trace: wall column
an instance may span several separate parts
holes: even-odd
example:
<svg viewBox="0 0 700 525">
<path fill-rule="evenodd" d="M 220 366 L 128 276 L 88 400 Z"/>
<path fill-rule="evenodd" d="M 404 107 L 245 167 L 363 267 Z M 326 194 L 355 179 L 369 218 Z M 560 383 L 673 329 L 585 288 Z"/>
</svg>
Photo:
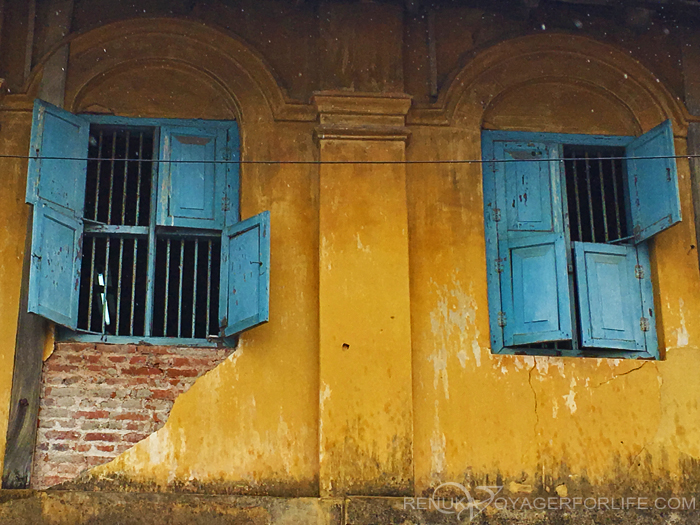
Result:
<svg viewBox="0 0 700 525">
<path fill-rule="evenodd" d="M 320 122 L 317 133 L 320 149 L 320 382 L 320 488 L 321 496 L 362 495 L 406 495 L 413 491 L 412 398 L 408 247 L 405 152 L 408 133 L 404 125 L 411 98 L 402 94 L 357 94 L 322 92 L 315 96 Z M 392 161 L 398 164 L 363 164 L 364 161 Z"/>
</svg>

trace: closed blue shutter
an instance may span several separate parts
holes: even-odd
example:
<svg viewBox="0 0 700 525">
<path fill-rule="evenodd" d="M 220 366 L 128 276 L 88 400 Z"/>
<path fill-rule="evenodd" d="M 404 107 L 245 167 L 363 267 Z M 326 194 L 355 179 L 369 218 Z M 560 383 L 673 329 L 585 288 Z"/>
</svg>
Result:
<svg viewBox="0 0 700 525">
<path fill-rule="evenodd" d="M 35 103 L 30 150 L 29 166 L 27 189 L 27 202 L 33 204 L 33 221 L 28 306 L 29 311 L 72 329 L 76 329 L 78 314 L 78 297 L 82 251 L 83 215 L 89 129 L 87 121 L 37 99 Z"/>
<path fill-rule="evenodd" d="M 582 346 L 590 348 L 609 348 L 654 354 L 656 350 L 655 324 L 648 257 L 645 246 L 616 245 L 574 242 L 574 248 L 576 267 L 576 276 L 579 293 L 579 308 L 582 336 Z"/>
<path fill-rule="evenodd" d="M 494 158 L 505 162 L 495 163 L 496 197 L 500 218 L 497 222 L 498 260 L 488 262 L 496 267 L 499 280 L 500 311 L 491 307 L 492 330 L 501 329 L 505 346 L 567 340 L 572 339 L 571 306 L 566 244 L 563 227 L 559 181 L 559 163 L 547 161 L 557 155 L 557 147 L 540 143 L 523 142 L 499 142 L 494 144 Z"/>
<path fill-rule="evenodd" d="M 223 161 L 229 159 L 234 149 L 229 148 L 226 129 L 214 126 L 202 126 L 195 127 L 165 126 L 160 128 L 161 137 L 158 205 L 157 214 L 157 224 L 167 226 L 223 230 L 225 222 L 225 218 L 231 207 L 237 205 L 237 198 L 227 198 L 227 164 L 214 161 Z"/>
<path fill-rule="evenodd" d="M 220 298 L 219 303 L 221 336 L 226 337 L 239 333 L 269 320 L 269 288 L 270 240 L 270 215 L 267 211 L 224 229 L 222 236 Z"/>
<path fill-rule="evenodd" d="M 504 342 L 505 346 L 544 342 L 558 341 L 571 339 L 571 313 L 565 239 L 562 233 L 553 233 L 546 235 L 528 236 L 519 239 L 499 242 L 499 252 L 503 270 L 501 274 L 501 294 L 504 310 L 501 321 L 504 326 Z"/>
<path fill-rule="evenodd" d="M 674 145 L 671 121 L 668 120 L 637 138 L 627 146 L 626 153 L 629 158 L 627 165 L 628 186 L 635 243 L 639 243 L 681 221 L 681 213 Z M 665 157 L 663 158 L 639 158 L 641 157 Z"/>
</svg>

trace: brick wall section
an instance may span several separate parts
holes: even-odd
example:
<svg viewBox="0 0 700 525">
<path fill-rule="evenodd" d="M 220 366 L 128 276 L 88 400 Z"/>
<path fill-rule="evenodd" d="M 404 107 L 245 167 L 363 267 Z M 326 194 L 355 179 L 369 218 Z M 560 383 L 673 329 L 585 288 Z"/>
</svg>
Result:
<svg viewBox="0 0 700 525">
<path fill-rule="evenodd" d="M 31 484 L 33 488 L 45 488 L 74 478 L 83 470 L 109 461 L 160 428 L 166 420 L 176 397 L 188 389 L 198 377 L 215 367 L 231 353 L 232 349 L 67 343 L 57 343 L 51 357 L 44 363 L 37 439 Z"/>
</svg>

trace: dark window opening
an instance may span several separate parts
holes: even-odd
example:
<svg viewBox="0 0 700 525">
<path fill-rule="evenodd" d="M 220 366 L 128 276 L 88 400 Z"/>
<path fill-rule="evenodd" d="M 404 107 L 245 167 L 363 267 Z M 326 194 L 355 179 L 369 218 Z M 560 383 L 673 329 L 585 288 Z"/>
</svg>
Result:
<svg viewBox="0 0 700 525">
<path fill-rule="evenodd" d="M 91 126 L 89 144 L 84 217 L 89 220 L 111 225 L 148 226 L 150 218 L 150 199 L 152 184 L 154 145 L 154 129 L 138 129 Z"/>
<path fill-rule="evenodd" d="M 564 159 L 579 159 L 564 161 L 571 241 L 605 243 L 625 238 L 629 235 L 623 162 L 621 158 L 625 156 L 625 148 L 568 146 L 564 146 Z"/>
<path fill-rule="evenodd" d="M 203 338 L 217 334 L 218 330 L 219 276 L 220 272 L 220 237 L 205 237 L 189 239 L 165 237 L 156 241 L 153 323 L 153 336 Z"/>
</svg>

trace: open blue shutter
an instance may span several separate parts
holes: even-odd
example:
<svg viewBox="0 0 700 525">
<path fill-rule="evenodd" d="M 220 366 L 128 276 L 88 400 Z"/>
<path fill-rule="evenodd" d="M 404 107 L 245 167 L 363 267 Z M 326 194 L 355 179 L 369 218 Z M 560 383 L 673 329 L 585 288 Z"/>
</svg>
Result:
<svg viewBox="0 0 700 525">
<path fill-rule="evenodd" d="M 78 298 L 82 253 L 83 215 L 89 130 L 89 123 L 83 119 L 37 99 L 35 103 L 30 149 L 30 157 L 27 187 L 27 202 L 33 204 L 33 223 L 28 304 L 28 310 L 74 330 L 77 326 L 78 308 Z"/>
<path fill-rule="evenodd" d="M 576 267 L 576 276 L 579 292 L 579 309 L 581 324 L 583 347 L 606 348 L 654 353 L 656 349 L 655 325 L 648 256 L 645 246 L 616 245 L 574 242 L 574 248 Z"/>
<path fill-rule="evenodd" d="M 501 310 L 490 314 L 503 331 L 503 344 L 507 346 L 572 339 L 571 306 L 566 244 L 562 223 L 558 162 L 547 161 L 556 153 L 555 147 L 533 142 L 505 142 L 494 144 L 494 158 L 506 161 L 495 165 L 497 196 L 499 207 L 497 232 L 498 236 L 498 261 L 488 261 L 498 267 Z"/>
<path fill-rule="evenodd" d="M 270 214 L 266 211 L 239 223 L 226 227 L 222 234 L 221 251 L 221 274 L 219 306 L 220 310 L 220 336 L 226 337 L 239 333 L 269 320 L 269 278 L 270 250 Z"/>
<path fill-rule="evenodd" d="M 161 136 L 159 186 L 157 224 L 167 226 L 223 230 L 225 221 L 225 215 L 231 205 L 226 198 L 227 194 L 227 164 L 215 162 L 229 159 L 232 150 L 228 148 L 226 129 L 203 125 L 198 127 L 164 126 L 160 129 Z"/>
<path fill-rule="evenodd" d="M 637 138 L 626 147 L 628 187 L 635 243 L 639 243 L 681 221 L 681 213 L 674 145 L 671 121 L 668 120 Z M 644 158 L 646 157 L 665 157 L 663 158 Z"/>
</svg>

